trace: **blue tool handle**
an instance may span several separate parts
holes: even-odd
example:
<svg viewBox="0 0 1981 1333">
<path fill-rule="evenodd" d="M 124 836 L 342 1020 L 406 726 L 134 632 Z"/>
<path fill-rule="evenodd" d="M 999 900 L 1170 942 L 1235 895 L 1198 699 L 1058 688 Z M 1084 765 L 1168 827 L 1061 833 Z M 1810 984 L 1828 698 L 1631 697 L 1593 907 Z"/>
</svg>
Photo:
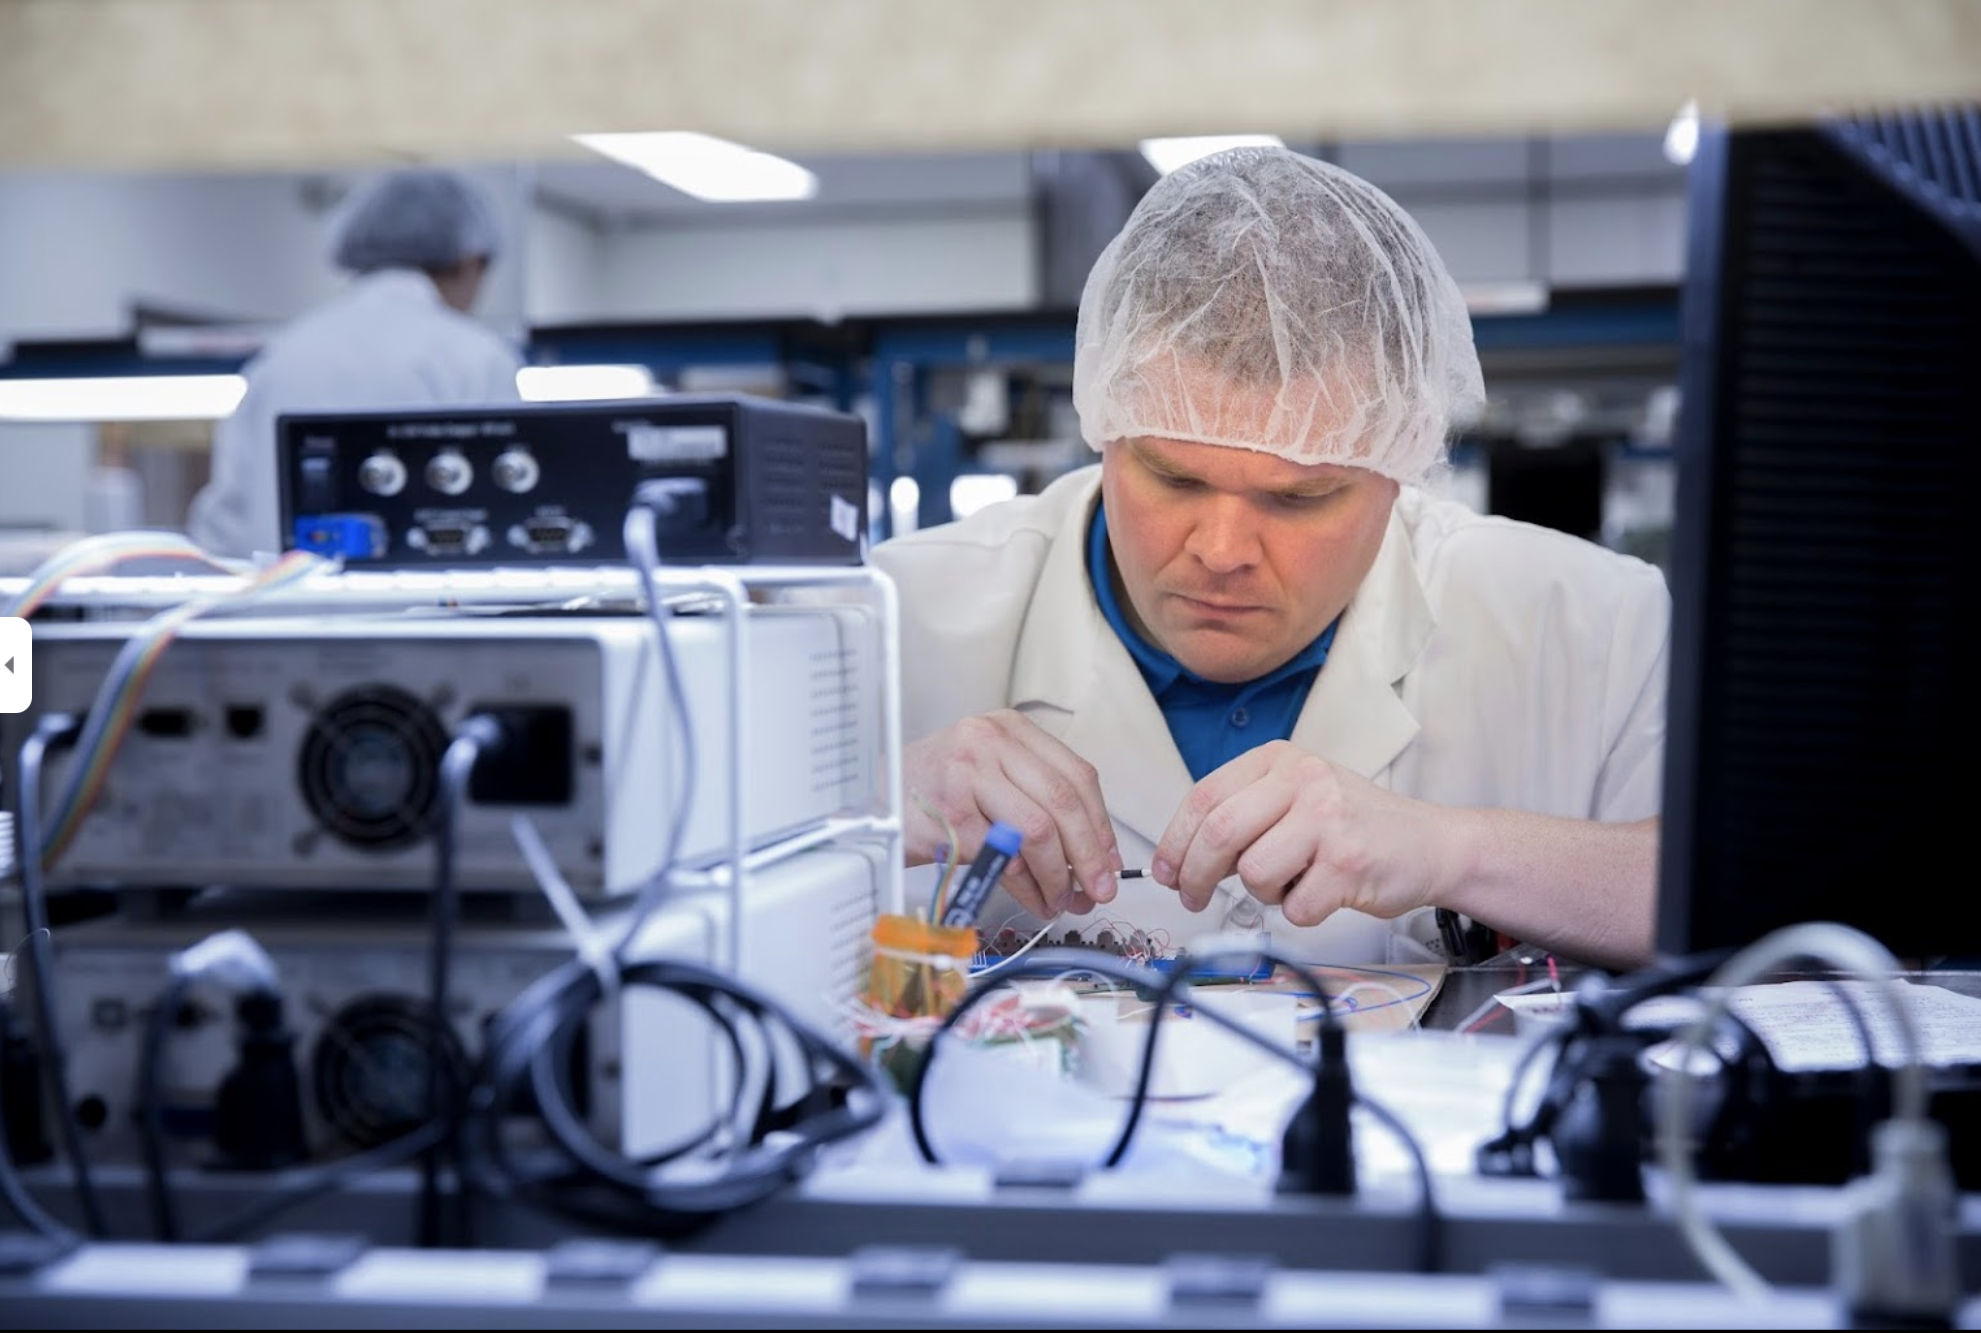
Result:
<svg viewBox="0 0 1981 1333">
<path fill-rule="evenodd" d="M 985 836 L 985 841 L 951 897 L 940 924 L 947 927 L 966 927 L 974 924 L 1010 860 L 1018 854 L 1023 838 L 1017 829 L 1001 822 L 994 822 Z"/>
</svg>

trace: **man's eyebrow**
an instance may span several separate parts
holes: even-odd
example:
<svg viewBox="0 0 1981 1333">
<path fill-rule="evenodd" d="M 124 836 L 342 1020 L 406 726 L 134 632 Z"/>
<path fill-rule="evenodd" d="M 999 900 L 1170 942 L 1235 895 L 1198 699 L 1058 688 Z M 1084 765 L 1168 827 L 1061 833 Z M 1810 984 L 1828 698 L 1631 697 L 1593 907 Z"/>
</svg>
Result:
<svg viewBox="0 0 1981 1333">
<path fill-rule="evenodd" d="M 1159 456 L 1136 444 L 1133 448 L 1137 458 L 1150 470 L 1175 479 L 1196 479 L 1195 475 L 1185 468 Z"/>
<path fill-rule="evenodd" d="M 1333 475 L 1307 479 L 1272 488 L 1273 493 L 1283 496 L 1315 498 L 1332 493 L 1350 484 L 1348 478 Z"/>
</svg>

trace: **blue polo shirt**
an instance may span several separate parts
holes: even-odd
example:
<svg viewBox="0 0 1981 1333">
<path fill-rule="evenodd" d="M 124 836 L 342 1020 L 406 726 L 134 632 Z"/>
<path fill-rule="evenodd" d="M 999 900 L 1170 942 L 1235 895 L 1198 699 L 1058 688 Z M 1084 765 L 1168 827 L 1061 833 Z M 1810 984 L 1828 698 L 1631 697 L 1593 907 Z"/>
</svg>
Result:
<svg viewBox="0 0 1981 1333">
<path fill-rule="evenodd" d="M 1331 623 L 1307 648 L 1270 674 L 1252 681 L 1228 684 L 1204 680 L 1185 669 L 1175 658 L 1149 643 L 1133 629 L 1112 589 L 1105 510 L 1098 506 L 1090 530 L 1088 558 L 1090 579 L 1104 616 L 1131 655 L 1160 708 L 1193 780 L 1199 780 L 1238 755 L 1268 741 L 1288 738 L 1327 654 L 1340 620 Z"/>
</svg>

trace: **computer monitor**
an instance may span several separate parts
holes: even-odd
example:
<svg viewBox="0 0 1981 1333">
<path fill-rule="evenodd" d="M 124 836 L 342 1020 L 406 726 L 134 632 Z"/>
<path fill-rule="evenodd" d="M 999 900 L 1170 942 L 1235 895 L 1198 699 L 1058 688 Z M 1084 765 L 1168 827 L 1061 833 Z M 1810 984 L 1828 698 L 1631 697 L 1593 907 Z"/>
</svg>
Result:
<svg viewBox="0 0 1981 1333">
<path fill-rule="evenodd" d="M 1969 107 L 1765 132 L 1706 132 L 1692 166 L 1671 565 L 1674 612 L 1657 946 L 1667 956 L 1745 945 L 1781 926 L 1815 919 L 1845 923 L 1874 936 L 1903 960 L 1981 957 L 1981 892 L 1974 889 L 1981 689 L 1975 645 L 1981 591 L 1981 112 Z"/>
</svg>

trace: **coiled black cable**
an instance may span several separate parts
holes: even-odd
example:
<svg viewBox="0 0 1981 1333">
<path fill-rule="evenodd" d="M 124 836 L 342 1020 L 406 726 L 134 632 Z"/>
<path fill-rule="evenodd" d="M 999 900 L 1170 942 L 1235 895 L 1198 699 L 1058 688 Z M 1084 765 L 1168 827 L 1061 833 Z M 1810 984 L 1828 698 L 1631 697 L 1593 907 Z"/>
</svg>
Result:
<svg viewBox="0 0 1981 1333">
<path fill-rule="evenodd" d="M 1192 987 L 1193 974 L 1240 962 L 1248 969 L 1263 960 L 1284 969 L 1301 981 L 1320 1002 L 1324 1034 L 1341 1035 L 1340 1021 L 1318 976 L 1305 965 L 1280 955 L 1269 946 L 1248 946 L 1195 957 L 1167 972 L 1084 950 L 1046 950 L 1028 960 L 980 979 L 944 1017 L 914 1067 L 907 1099 L 910 1127 L 918 1150 L 928 1164 L 940 1164 L 928 1134 L 925 1107 L 928 1071 L 942 1042 L 977 1005 L 1019 979 L 1062 980 L 1082 975 L 1102 978 L 1153 997 L 1154 1012 L 1143 1047 L 1128 1111 L 1116 1140 L 1101 1163 L 1105 1169 L 1118 1166 L 1127 1153 L 1146 1107 L 1162 1020 L 1169 1009 L 1185 1001 Z M 1437 1205 L 1427 1158 L 1400 1116 L 1358 1091 L 1352 1098 L 1399 1138 L 1411 1158 L 1420 1188 L 1419 1268 L 1433 1273 L 1442 1267 L 1443 1223 Z M 1275 1042 L 1209 1005 L 1196 1011 L 1246 1042 L 1319 1078 L 1326 1071 L 1298 1051 Z M 1323 1041 L 1322 1049 L 1343 1049 L 1339 1040 Z"/>
<path fill-rule="evenodd" d="M 758 1202 L 804 1176 L 823 1146 L 863 1133 L 881 1121 L 888 1096 L 877 1072 L 746 983 L 693 962 L 651 959 L 627 964 L 611 984 L 586 962 L 573 959 L 534 983 L 494 1017 L 470 1093 L 461 1132 L 465 1156 L 481 1187 L 596 1222 L 601 1220 L 646 1233 L 697 1226 L 721 1214 Z M 664 1152 L 634 1160 L 599 1140 L 572 1105 L 568 1055 L 578 1030 L 608 993 L 651 986 L 693 1002 L 719 1026 L 739 1061 L 738 1088 L 762 1087 L 738 1143 L 724 1143 L 708 1132 Z M 772 1129 L 769 1113 L 779 1104 L 774 1065 L 775 1038 L 781 1033 L 796 1048 L 810 1079 L 790 1125 Z M 522 1106 L 532 1108 L 548 1136 L 547 1153 L 528 1163 L 508 1140 L 504 1126 Z M 668 1168 L 675 1163 L 692 1164 L 671 1177 Z"/>
</svg>

